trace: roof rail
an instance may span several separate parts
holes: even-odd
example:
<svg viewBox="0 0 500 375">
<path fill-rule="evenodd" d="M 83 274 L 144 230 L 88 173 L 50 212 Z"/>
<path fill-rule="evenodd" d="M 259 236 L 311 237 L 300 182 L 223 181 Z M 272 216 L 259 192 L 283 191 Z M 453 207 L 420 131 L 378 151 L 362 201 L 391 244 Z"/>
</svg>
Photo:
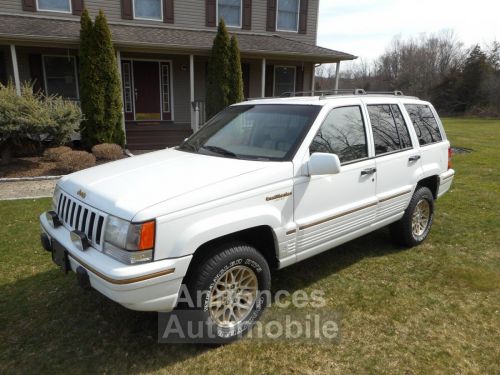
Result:
<svg viewBox="0 0 500 375">
<path fill-rule="evenodd" d="M 399 90 L 391 91 L 379 91 L 381 92 L 373 91 L 365 91 L 364 89 L 356 88 L 354 89 L 339 89 L 323 90 L 307 91 L 285 92 L 279 96 L 271 97 L 266 97 L 248 98 L 247 100 L 269 99 L 274 98 L 298 97 L 305 96 L 319 96 L 319 100 L 324 99 L 330 96 L 341 95 L 385 95 L 404 96 L 403 92 Z"/>
<path fill-rule="evenodd" d="M 383 95 L 389 95 L 400 96 L 404 96 L 404 94 L 403 92 L 399 90 L 394 90 L 396 91 L 385 91 L 387 92 L 382 91 L 378 92 L 376 91 L 372 91 L 366 92 L 366 94 Z"/>
<path fill-rule="evenodd" d="M 280 97 L 286 97 L 307 96 L 316 96 L 339 95 L 361 95 L 365 94 L 365 90 L 361 89 L 333 89 L 329 90 L 325 90 L 305 91 L 287 92 L 283 93 Z"/>
</svg>

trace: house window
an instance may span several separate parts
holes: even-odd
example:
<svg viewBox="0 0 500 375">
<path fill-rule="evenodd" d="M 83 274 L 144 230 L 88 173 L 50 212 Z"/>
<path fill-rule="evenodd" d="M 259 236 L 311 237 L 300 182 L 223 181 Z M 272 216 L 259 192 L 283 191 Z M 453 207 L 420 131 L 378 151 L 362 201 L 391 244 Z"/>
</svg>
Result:
<svg viewBox="0 0 500 375">
<path fill-rule="evenodd" d="M 295 87 L 296 67 L 288 66 L 276 66 L 274 72 L 274 96 L 280 96 L 286 93 L 295 93 Z"/>
<path fill-rule="evenodd" d="M 218 18 L 219 20 L 223 18 L 227 26 L 234 27 L 241 27 L 241 15 L 242 11 L 241 0 L 218 0 L 217 4 L 218 14 Z"/>
<path fill-rule="evenodd" d="M 277 31 L 289 31 L 296 32 L 298 31 L 299 11 L 299 6 L 300 0 L 278 0 L 277 5 Z"/>
<path fill-rule="evenodd" d="M 66 12 L 69 13 L 71 12 L 71 1 L 69 0 L 37 0 L 37 9 L 40 11 Z"/>
<path fill-rule="evenodd" d="M 133 111 L 132 96 L 132 89 L 131 70 L 130 63 L 126 62 L 128 63 L 123 63 L 123 68 L 122 72 L 124 91 L 124 108 L 125 112 L 130 113 L 134 112 Z"/>
<path fill-rule="evenodd" d="M 163 18 L 162 0 L 133 0 L 134 10 L 134 19 L 157 20 L 162 20 Z"/>
<path fill-rule="evenodd" d="M 58 95 L 64 98 L 78 100 L 79 98 L 77 77 L 76 60 L 74 56 L 43 56 L 43 68 L 46 91 L 48 95 Z"/>
</svg>

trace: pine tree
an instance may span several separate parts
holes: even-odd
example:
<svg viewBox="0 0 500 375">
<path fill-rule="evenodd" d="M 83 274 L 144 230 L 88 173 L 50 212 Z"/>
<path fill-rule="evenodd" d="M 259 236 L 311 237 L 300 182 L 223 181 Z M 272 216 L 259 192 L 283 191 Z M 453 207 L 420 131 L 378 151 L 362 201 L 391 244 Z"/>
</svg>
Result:
<svg viewBox="0 0 500 375">
<path fill-rule="evenodd" d="M 103 143 L 115 143 L 123 145 L 124 141 L 124 135 L 122 127 L 122 117 L 121 86 L 114 49 L 112 44 L 111 35 L 104 12 L 100 11 L 93 25 L 86 8 L 81 15 L 80 49 L 80 96 L 82 111 L 85 117 L 81 130 L 83 144 L 89 148 L 96 144 Z"/>
<path fill-rule="evenodd" d="M 112 42 L 111 32 L 108 26 L 107 20 L 102 10 L 101 10 L 95 20 L 94 35 L 99 58 L 97 68 L 97 74 L 100 82 L 104 88 L 104 127 L 107 128 L 106 134 L 106 138 L 100 142 L 114 143 L 124 146 L 124 134 L 122 126 L 122 112 L 121 83 L 116 60 L 115 51 Z"/>
<path fill-rule="evenodd" d="M 79 62 L 80 68 L 79 81 L 80 101 L 84 119 L 81 126 L 82 141 L 89 148 L 98 142 L 98 124 L 103 124 L 103 118 L 104 98 L 102 85 L 99 84 L 96 72 L 96 64 L 97 60 L 94 33 L 94 26 L 87 10 L 88 9 L 84 9 L 81 16 L 80 45 Z"/>
<path fill-rule="evenodd" d="M 217 34 L 214 40 L 208 63 L 208 67 L 206 91 L 206 111 L 207 118 L 208 120 L 230 104 L 229 99 L 230 89 L 229 82 L 229 78 L 231 70 L 230 57 L 230 39 L 223 19 L 221 19 L 218 28 Z"/>
<path fill-rule="evenodd" d="M 241 66 L 240 53 L 236 36 L 232 36 L 230 44 L 230 64 L 231 62 L 230 71 L 230 84 L 229 103 L 231 104 L 240 102 L 244 100 L 242 70 Z"/>
</svg>

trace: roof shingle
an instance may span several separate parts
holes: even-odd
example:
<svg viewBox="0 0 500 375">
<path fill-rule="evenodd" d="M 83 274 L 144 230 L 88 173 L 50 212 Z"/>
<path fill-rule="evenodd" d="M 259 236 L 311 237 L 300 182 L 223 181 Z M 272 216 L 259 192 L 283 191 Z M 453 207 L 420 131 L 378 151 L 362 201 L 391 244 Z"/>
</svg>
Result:
<svg viewBox="0 0 500 375">
<path fill-rule="evenodd" d="M 188 30 L 165 27 L 111 23 L 110 25 L 115 45 L 119 47 L 135 47 L 171 50 L 181 50 L 195 52 L 208 53 L 212 45 L 215 32 L 208 30 Z M 275 35 L 244 33 L 236 33 L 242 54 L 275 57 L 299 58 L 303 60 L 319 62 L 333 62 L 341 60 L 351 60 L 357 58 L 350 54 L 325 48 Z M 0 15 L 0 39 L 46 42 L 61 42 L 78 43 L 80 27 L 79 21 L 65 19 L 47 18 L 28 16 Z"/>
</svg>

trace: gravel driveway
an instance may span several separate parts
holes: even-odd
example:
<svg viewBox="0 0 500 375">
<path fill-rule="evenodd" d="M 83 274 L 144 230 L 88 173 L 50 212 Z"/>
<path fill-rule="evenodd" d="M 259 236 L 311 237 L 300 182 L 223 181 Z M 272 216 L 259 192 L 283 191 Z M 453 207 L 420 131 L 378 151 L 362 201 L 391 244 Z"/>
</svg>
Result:
<svg viewBox="0 0 500 375">
<path fill-rule="evenodd" d="M 26 181 L 4 182 L 0 182 L 0 200 L 21 199 L 28 198 L 32 198 L 51 197 L 53 193 L 57 180 L 43 180 L 41 181 Z"/>
</svg>

